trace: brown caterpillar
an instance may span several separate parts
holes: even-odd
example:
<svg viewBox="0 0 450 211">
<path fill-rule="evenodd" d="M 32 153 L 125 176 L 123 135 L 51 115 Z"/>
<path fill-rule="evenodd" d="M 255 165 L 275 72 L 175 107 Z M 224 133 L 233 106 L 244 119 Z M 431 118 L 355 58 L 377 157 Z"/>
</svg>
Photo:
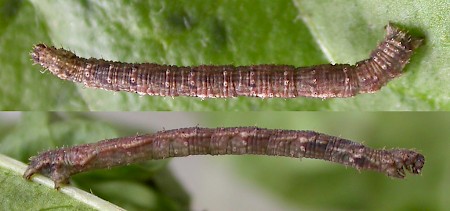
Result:
<svg viewBox="0 0 450 211">
<path fill-rule="evenodd" d="M 192 155 L 224 155 L 228 154 L 237 155 L 248 154 L 320 159 L 334 162 L 360 169 L 374 170 L 385 174 L 390 177 L 405 178 L 404 168 L 414 174 L 420 173 L 425 161 L 424 156 L 414 151 L 403 149 L 379 150 L 369 148 L 361 144 L 344 139 L 311 131 L 280 130 L 249 127 L 215 128 L 216 129 L 194 127 L 162 131 L 153 134 L 133 136 L 106 140 L 94 143 L 47 151 L 39 154 L 35 157 L 30 158 L 31 162 L 24 174 L 24 178 L 30 179 L 33 174 L 40 173 L 51 178 L 55 184 L 55 188 L 59 188 L 61 184 L 67 183 L 71 175 L 99 168 L 107 168 L 152 159 L 163 159 L 173 157 L 180 157 Z"/>
<path fill-rule="evenodd" d="M 79 57 L 69 51 L 42 44 L 37 44 L 31 53 L 33 60 L 55 75 L 62 79 L 82 83 L 87 87 L 91 87 L 114 91 L 123 91 L 137 93 L 144 95 L 169 96 L 187 96 L 205 98 L 225 98 L 241 96 L 266 98 L 277 97 L 281 98 L 310 97 L 328 98 L 341 97 L 350 97 L 362 93 L 372 93 L 377 91 L 389 81 L 401 75 L 404 67 L 409 61 L 414 49 L 418 48 L 422 43 L 422 39 L 412 37 L 407 33 L 389 24 L 385 27 L 387 32 L 385 38 L 371 54 L 369 59 L 358 62 L 354 65 L 343 64 L 331 65 L 327 64 L 308 67 L 297 67 L 286 65 L 219 66 L 211 65 L 204 65 L 189 67 L 145 63 L 139 64 L 115 62 L 92 58 L 87 59 Z"/>
</svg>

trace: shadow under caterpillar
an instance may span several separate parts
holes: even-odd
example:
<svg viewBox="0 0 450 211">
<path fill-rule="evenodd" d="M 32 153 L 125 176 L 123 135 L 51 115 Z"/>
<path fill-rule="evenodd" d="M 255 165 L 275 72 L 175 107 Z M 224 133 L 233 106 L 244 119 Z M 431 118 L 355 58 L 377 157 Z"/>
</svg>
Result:
<svg viewBox="0 0 450 211">
<path fill-rule="evenodd" d="M 378 171 L 391 177 L 402 178 L 406 175 L 404 169 L 414 174 L 419 174 L 424 166 L 425 159 L 423 155 L 415 151 L 404 149 L 373 149 L 352 141 L 311 131 L 282 130 L 253 127 L 207 128 L 192 127 L 179 129 L 161 131 L 154 134 L 141 135 L 104 140 L 97 143 L 86 144 L 47 151 L 31 158 L 31 162 L 24 174 L 24 178 L 30 179 L 33 174 L 40 173 L 51 178 L 57 189 L 63 184 L 67 183 L 71 175 L 91 170 L 129 164 L 146 160 L 209 154 L 214 155 L 240 155 L 247 154 L 320 159 L 338 163 L 358 169 Z"/>
<path fill-rule="evenodd" d="M 389 81 L 401 75 L 403 67 L 409 62 L 414 50 L 422 44 L 422 39 L 413 37 L 389 23 L 386 27 L 386 35 L 384 39 L 370 55 L 370 58 L 356 63 L 355 65 L 343 64 L 332 65 L 326 64 L 308 67 L 296 67 L 288 65 L 253 65 L 247 66 L 217 65 L 183 66 L 163 65 L 152 63 L 125 63 L 92 58 L 80 58 L 70 51 L 43 44 L 35 45 L 31 55 L 35 63 L 40 65 L 58 77 L 62 79 L 84 84 L 84 86 L 114 91 L 123 91 L 137 93 L 141 95 L 166 96 L 187 96 L 205 98 L 225 98 L 243 96 L 251 97 L 272 98 L 316 97 L 321 98 L 351 97 L 361 93 L 372 93 L 377 91 Z"/>
</svg>

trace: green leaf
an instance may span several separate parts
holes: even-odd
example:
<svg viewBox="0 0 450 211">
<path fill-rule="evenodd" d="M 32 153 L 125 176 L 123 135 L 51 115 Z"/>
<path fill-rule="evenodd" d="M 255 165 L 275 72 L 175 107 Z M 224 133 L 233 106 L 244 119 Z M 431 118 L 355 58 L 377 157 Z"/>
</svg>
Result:
<svg viewBox="0 0 450 211">
<path fill-rule="evenodd" d="M 33 182 L 26 181 L 22 177 L 22 173 L 26 170 L 26 165 L 16 160 L 0 154 L 0 189 L 2 190 L 0 194 L 1 202 L 1 210 L 32 210 L 53 209 L 76 210 L 95 210 L 94 208 L 101 210 L 122 210 L 122 209 L 91 194 L 70 186 L 64 187 L 59 190 L 59 192 L 51 188 L 54 186 L 51 180 L 42 176 L 36 176 L 32 178 Z"/>
<path fill-rule="evenodd" d="M 69 1 L 33 0 L 20 2 L 4 0 L 0 12 L 12 7 L 14 12 L 4 13 L 3 25 L 0 29 L 0 61 L 2 68 L 0 79 L 0 109 L 5 110 L 192 110 L 200 111 L 219 110 L 441 110 L 450 110 L 450 80 L 448 59 L 450 55 L 450 25 L 450 2 L 437 0 L 412 2 L 405 0 L 392 2 L 379 0 L 349 1 L 238 1 L 223 1 L 207 2 L 199 0 L 187 1 L 109 1 L 105 2 L 89 1 Z M 92 57 L 129 62 L 150 62 L 180 65 L 221 64 L 246 65 L 268 63 L 307 66 L 332 62 L 341 63 L 352 63 L 368 57 L 369 53 L 384 36 L 384 26 L 390 21 L 399 24 L 415 33 L 426 37 L 426 45 L 419 49 L 406 68 L 404 76 L 391 82 L 378 93 L 361 95 L 348 99 L 331 99 L 327 100 L 303 98 L 289 99 L 262 99 L 241 97 L 230 99 L 202 99 L 183 97 L 142 97 L 132 93 L 117 93 L 86 88 L 81 85 L 61 80 L 48 73 L 40 74 L 41 67 L 33 66 L 28 54 L 34 44 L 42 42 L 71 50 L 84 57 Z"/>
<path fill-rule="evenodd" d="M 403 180 L 389 178 L 377 172 L 364 171 L 360 172 L 352 168 L 346 168 L 341 165 L 320 160 L 259 156 L 205 156 L 210 168 L 205 167 L 202 162 L 194 163 L 195 167 L 185 165 L 182 171 L 190 177 L 182 179 L 191 192 L 203 192 L 203 196 L 194 195 L 196 201 L 191 209 L 200 209 L 211 206 L 224 206 L 230 204 L 238 207 L 246 202 L 256 201 L 259 207 L 262 202 L 273 201 L 278 211 L 291 206 L 293 210 L 305 209 L 318 210 L 445 210 L 449 205 L 447 198 L 450 185 L 450 171 L 448 145 L 450 113 L 434 112 L 436 113 L 398 112 L 393 113 L 373 112 L 241 112 L 187 113 L 134 112 L 119 113 L 102 113 L 110 116 L 122 125 L 132 124 L 142 128 L 154 124 L 158 127 L 175 128 L 199 125 L 203 127 L 254 126 L 277 129 L 312 130 L 360 142 L 373 148 L 413 148 L 426 156 L 422 175 L 418 176 L 409 175 Z M 166 162 L 155 161 L 141 164 L 89 172 L 73 176 L 72 184 L 127 209 L 134 210 L 189 210 L 189 197 L 177 181 L 166 167 Z M 91 113 L 74 113 L 52 114 L 28 112 L 23 114 L 21 121 L 12 126 L 4 124 L 5 115 L 0 112 L 0 153 L 26 162 L 29 155 L 36 155 L 40 151 L 64 145 L 73 145 L 110 138 L 136 134 L 137 129 L 132 130 L 122 126 L 118 128 L 94 119 Z M 26 186 L 37 185 L 22 178 L 23 169 L 12 174 L 16 181 Z M 1 186 L 0 199 L 21 194 L 19 189 L 11 188 L 5 192 Z M 44 187 L 43 192 L 58 193 L 50 187 Z M 2 184 L 9 183 L 0 173 Z M 239 191 L 249 187 L 253 192 Z M 217 176 L 217 170 L 221 170 L 225 174 Z M 221 182 L 233 180 L 225 186 Z M 189 158 L 173 158 L 180 160 L 189 160 Z M 231 199 L 238 199 L 236 203 Z"/>
<path fill-rule="evenodd" d="M 167 160 L 165 161 L 153 161 L 105 170 L 94 171 L 74 176 L 71 181 L 73 185 L 129 210 L 182 210 L 189 206 L 189 198 L 185 191 L 167 168 Z M 58 114 L 54 113 L 47 113 L 29 112 L 22 114 L 21 121 L 3 135 L 0 140 L 0 153 L 26 162 L 30 157 L 36 155 L 44 150 L 65 146 L 70 146 L 99 141 L 104 139 L 136 134 L 135 131 L 129 132 L 123 128 L 119 129 L 103 122 L 91 119 L 87 114 L 69 113 Z M 41 187 L 34 183 L 25 181 L 22 177 L 25 168 L 25 164 L 17 164 L 21 167 L 14 173 L 0 167 L 1 174 L 0 179 L 7 189 L 2 188 L 1 195 L 5 196 L 5 202 L 9 200 L 5 207 L 18 209 L 22 205 L 33 210 L 55 207 L 78 209 L 81 205 L 77 201 L 79 197 L 70 195 L 72 198 L 66 196 L 53 189 L 53 183 L 47 179 L 47 187 Z M 25 200 L 14 201 L 14 196 L 19 195 L 24 191 L 28 193 L 22 198 L 42 195 L 39 202 L 34 204 Z M 62 195 L 46 203 L 45 197 L 52 197 L 56 194 Z M 69 187 L 68 191 L 64 188 L 60 191 L 66 194 L 74 190 Z M 98 210 L 111 210 L 107 208 L 95 205 Z M 96 203 L 89 199 L 86 199 L 88 204 Z M 36 178 L 43 179 L 42 175 Z M 8 185 L 9 181 L 15 184 Z"/>
</svg>

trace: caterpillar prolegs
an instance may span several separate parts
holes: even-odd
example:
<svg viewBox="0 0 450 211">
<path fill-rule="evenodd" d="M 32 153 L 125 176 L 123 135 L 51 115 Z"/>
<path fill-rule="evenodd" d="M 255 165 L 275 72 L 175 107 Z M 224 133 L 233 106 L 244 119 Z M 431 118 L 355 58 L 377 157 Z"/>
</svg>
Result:
<svg viewBox="0 0 450 211">
<path fill-rule="evenodd" d="M 240 155 L 247 154 L 290 157 L 299 158 L 314 158 L 338 163 L 358 169 L 378 171 L 392 177 L 405 178 L 405 169 L 414 174 L 420 174 L 425 161 L 424 156 L 417 152 L 405 149 L 373 149 L 352 141 L 312 131 L 280 130 L 251 127 L 210 128 L 195 127 L 161 131 L 154 134 L 141 135 L 104 140 L 97 143 L 86 144 L 47 151 L 31 158 L 31 162 L 23 177 L 29 180 L 33 174 L 40 173 L 51 178 L 55 184 L 55 188 L 59 188 L 61 184 L 67 183 L 71 175 L 95 169 L 112 167 L 146 160 L 209 154 L 210 155 Z"/>
<path fill-rule="evenodd" d="M 215 65 L 185 66 L 163 65 L 152 63 L 125 63 L 92 58 L 80 58 L 70 51 L 41 44 L 35 45 L 31 55 L 35 63 L 40 65 L 58 77 L 62 79 L 84 84 L 84 86 L 114 91 L 123 91 L 137 93 L 142 95 L 165 96 L 187 96 L 205 98 L 225 98 L 242 96 L 268 98 L 276 97 L 280 98 L 313 97 L 323 98 L 350 97 L 362 93 L 372 93 L 377 91 L 388 82 L 402 74 L 402 70 L 412 55 L 414 50 L 421 45 L 422 39 L 414 37 L 392 25 L 387 24 L 385 38 L 370 55 L 368 59 L 358 62 L 354 65 L 344 64 L 331 65 L 327 64 L 308 67 L 296 67 L 288 65 L 253 65 L 249 66 Z"/>
</svg>

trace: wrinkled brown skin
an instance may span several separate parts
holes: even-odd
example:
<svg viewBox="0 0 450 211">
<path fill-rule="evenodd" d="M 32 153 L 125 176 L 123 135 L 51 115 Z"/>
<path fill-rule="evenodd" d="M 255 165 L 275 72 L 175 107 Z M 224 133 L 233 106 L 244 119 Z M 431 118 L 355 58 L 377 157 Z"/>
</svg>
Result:
<svg viewBox="0 0 450 211">
<path fill-rule="evenodd" d="M 369 148 L 361 144 L 344 139 L 311 131 L 279 130 L 250 127 L 216 128 L 202 128 L 194 127 L 163 131 L 152 134 L 127 137 L 105 140 L 95 143 L 47 151 L 29 159 L 32 161 L 23 176 L 29 180 L 33 174 L 40 173 L 51 178 L 55 184 L 55 188 L 59 188 L 63 184 L 68 183 L 70 176 L 78 173 L 101 168 L 106 168 L 138 162 L 146 160 L 209 154 L 214 155 L 242 155 L 247 154 L 321 159 L 353 167 L 359 170 L 374 170 L 385 174 L 390 177 L 405 178 L 405 169 L 414 174 L 420 173 L 425 161 L 424 156 L 414 151 L 405 149 L 379 150 Z"/>
<path fill-rule="evenodd" d="M 413 51 L 421 45 L 422 39 L 414 37 L 392 25 L 387 24 L 385 38 L 371 54 L 369 59 L 358 62 L 354 65 L 344 64 L 331 65 L 327 64 L 308 67 L 296 67 L 288 65 L 270 65 L 232 66 L 204 65 L 187 67 L 149 63 L 138 64 L 115 62 L 92 58 L 87 59 L 78 57 L 72 52 L 43 44 L 35 45 L 31 55 L 35 63 L 40 65 L 58 77 L 62 79 L 84 84 L 84 86 L 114 91 L 123 91 L 155 96 L 187 96 L 205 98 L 225 98 L 242 96 L 268 98 L 276 97 L 281 98 L 309 97 L 324 98 L 338 98 L 351 97 L 361 93 L 372 93 L 377 91 L 391 80 L 400 76 L 403 69 L 413 54 Z"/>
</svg>

